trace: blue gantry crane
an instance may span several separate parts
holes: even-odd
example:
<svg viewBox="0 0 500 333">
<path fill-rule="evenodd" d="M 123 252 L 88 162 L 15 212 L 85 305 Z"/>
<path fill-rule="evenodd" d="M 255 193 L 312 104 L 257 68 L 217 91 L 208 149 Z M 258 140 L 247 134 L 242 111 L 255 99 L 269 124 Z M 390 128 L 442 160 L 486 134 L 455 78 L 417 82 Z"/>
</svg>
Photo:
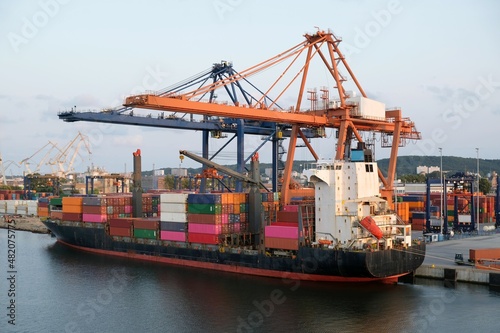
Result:
<svg viewBox="0 0 500 333">
<path fill-rule="evenodd" d="M 98 111 L 77 111 L 76 107 L 58 114 L 59 118 L 66 122 L 82 121 L 165 128 L 202 131 L 202 157 L 210 160 L 214 158 L 231 142 L 236 138 L 237 162 L 237 171 L 243 174 L 246 162 L 269 141 L 272 145 L 272 192 L 278 191 L 278 180 L 284 164 L 281 160 L 283 154 L 282 139 L 292 135 L 292 125 L 273 122 L 232 118 L 201 116 L 197 118 L 193 114 L 174 112 L 160 112 L 145 114 L 131 107 L 121 107 Z M 212 87 L 220 84 L 223 88 L 222 93 L 234 106 L 251 105 L 257 101 L 265 105 L 271 105 L 278 109 L 282 109 L 279 105 L 253 84 L 246 77 L 240 76 L 233 66 L 231 62 L 223 61 L 212 65 L 212 67 L 178 83 L 155 93 L 159 96 L 177 96 L 190 90 L 199 91 L 203 87 Z M 244 152 L 244 135 L 261 135 L 264 139 L 262 143 L 245 157 Z M 221 138 L 226 137 L 226 133 L 234 134 L 221 149 L 209 157 L 209 138 Z M 196 96 L 196 101 L 208 100 L 209 103 L 217 103 L 218 96 L 215 89 L 207 89 L 205 93 Z M 303 128 L 303 132 L 306 138 L 322 137 L 322 133 L 313 128 Z M 204 191 L 206 187 L 205 180 L 202 179 L 200 190 Z M 239 181 L 236 186 L 236 191 L 242 191 L 242 185 Z M 231 84 L 225 84 L 229 79 Z"/>
</svg>

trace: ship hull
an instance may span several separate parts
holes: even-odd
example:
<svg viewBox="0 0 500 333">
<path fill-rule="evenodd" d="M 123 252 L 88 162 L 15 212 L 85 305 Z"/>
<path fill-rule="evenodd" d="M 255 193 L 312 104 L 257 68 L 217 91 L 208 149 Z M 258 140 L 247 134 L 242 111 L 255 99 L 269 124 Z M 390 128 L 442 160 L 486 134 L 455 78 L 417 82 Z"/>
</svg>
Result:
<svg viewBox="0 0 500 333">
<path fill-rule="evenodd" d="M 65 222 L 47 220 L 43 222 L 60 242 L 66 245 L 83 251 L 154 262 L 244 274 L 280 278 L 315 281 L 346 282 L 396 282 L 398 277 L 412 272 L 422 264 L 425 254 L 425 243 L 417 244 L 404 251 L 400 250 L 390 250 L 367 252 L 301 247 L 294 258 L 288 257 L 269 256 L 264 254 L 252 254 L 229 252 L 191 247 L 180 247 L 164 245 L 163 241 L 149 240 L 140 241 L 132 239 L 126 241 L 109 236 L 102 224 L 98 227 L 92 224 Z"/>
</svg>

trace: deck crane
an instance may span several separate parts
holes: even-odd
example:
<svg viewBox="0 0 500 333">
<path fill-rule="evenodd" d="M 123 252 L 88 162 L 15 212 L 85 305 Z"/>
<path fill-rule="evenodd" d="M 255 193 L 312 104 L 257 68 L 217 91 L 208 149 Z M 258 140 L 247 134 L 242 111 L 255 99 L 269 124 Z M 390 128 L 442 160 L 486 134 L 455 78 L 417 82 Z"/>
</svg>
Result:
<svg viewBox="0 0 500 333">
<path fill-rule="evenodd" d="M 398 148 L 406 144 L 406 140 L 416 140 L 422 138 L 411 119 L 403 117 L 401 109 L 386 110 L 384 104 L 369 99 L 345 59 L 339 48 L 341 40 L 330 31 L 319 31 L 306 35 L 304 41 L 281 53 L 248 69 L 230 76 L 223 80 L 184 93 L 150 94 L 135 95 L 127 97 L 124 103 L 125 107 L 143 108 L 152 110 L 199 114 L 205 117 L 225 117 L 261 121 L 265 120 L 292 125 L 292 129 L 284 172 L 281 198 L 282 204 L 289 204 L 291 197 L 289 188 L 297 138 L 302 139 L 314 158 L 318 161 L 318 156 L 304 134 L 302 128 L 334 128 L 338 130 L 335 160 L 349 159 L 350 149 L 353 140 L 363 143 L 362 132 L 377 132 L 384 136 L 385 147 L 391 147 L 391 152 L 387 177 L 379 171 L 379 177 L 383 185 L 382 194 L 390 202 L 396 168 Z M 218 88 L 226 87 L 236 82 L 240 82 L 271 67 L 284 64 L 283 73 L 258 97 L 253 99 L 245 105 L 240 104 L 228 105 L 213 101 L 201 101 L 201 97 L 210 94 Z M 334 88 L 337 93 L 337 99 L 329 100 L 322 106 L 315 105 L 307 110 L 303 110 L 305 90 L 309 73 L 312 69 L 313 61 L 318 59 L 335 83 Z M 298 85 L 297 99 L 295 105 L 288 110 L 283 110 L 277 103 L 293 85 Z M 342 86 L 347 79 L 341 74 L 341 68 L 347 72 L 361 96 L 357 97 Z M 290 81 L 286 83 L 284 78 L 291 75 Z M 301 56 L 305 57 L 302 63 L 298 61 Z M 297 65 L 299 71 L 292 72 Z M 276 97 L 269 99 L 272 92 Z"/>
</svg>

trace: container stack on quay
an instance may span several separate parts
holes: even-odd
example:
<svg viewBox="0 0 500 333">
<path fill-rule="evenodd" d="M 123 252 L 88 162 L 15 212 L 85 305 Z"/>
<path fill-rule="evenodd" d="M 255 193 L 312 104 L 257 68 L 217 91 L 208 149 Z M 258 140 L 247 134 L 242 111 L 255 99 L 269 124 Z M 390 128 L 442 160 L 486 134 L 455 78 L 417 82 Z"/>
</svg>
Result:
<svg viewBox="0 0 500 333">
<path fill-rule="evenodd" d="M 472 206 L 477 207 L 478 196 L 472 197 L 467 193 L 462 196 L 457 193 L 457 205 L 455 208 L 455 198 L 450 195 L 442 202 L 446 204 L 441 206 L 441 193 L 431 193 L 430 200 L 431 228 L 440 229 L 441 208 L 446 209 L 448 226 L 452 228 L 455 218 L 455 209 L 459 218 L 458 225 L 463 225 L 471 222 L 469 218 Z M 417 231 L 421 231 L 425 229 L 426 222 L 425 211 L 426 195 L 402 195 L 397 197 L 397 212 L 403 221 L 412 225 L 412 230 Z M 479 196 L 479 223 L 489 223 L 494 222 L 495 214 L 495 196 Z"/>
<path fill-rule="evenodd" d="M 0 214 L 19 215 L 38 215 L 37 209 L 38 205 L 36 200 L 0 200 Z"/>
</svg>

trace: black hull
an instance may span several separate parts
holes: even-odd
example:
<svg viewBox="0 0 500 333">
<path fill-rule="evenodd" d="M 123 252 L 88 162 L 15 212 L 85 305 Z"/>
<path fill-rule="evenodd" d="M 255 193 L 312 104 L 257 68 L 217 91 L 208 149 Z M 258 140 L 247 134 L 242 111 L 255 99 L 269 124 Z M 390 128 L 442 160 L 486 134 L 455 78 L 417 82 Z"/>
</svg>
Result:
<svg viewBox="0 0 500 333">
<path fill-rule="evenodd" d="M 193 262 L 192 267 L 208 267 L 207 264 L 212 264 L 210 268 L 228 271 L 239 271 L 251 274 L 251 270 L 259 271 L 256 275 L 273 276 L 287 276 L 301 278 L 315 280 L 328 280 L 332 277 L 372 279 L 380 279 L 400 276 L 416 270 L 423 262 L 425 255 L 425 243 L 416 244 L 407 250 L 389 250 L 369 252 L 359 252 L 327 249 L 304 247 L 300 248 L 295 258 L 226 252 L 215 250 L 178 247 L 163 245 L 163 241 L 145 240 L 143 243 L 133 239 L 131 241 L 117 240 L 107 234 L 103 225 L 53 221 L 48 220 L 43 222 L 59 240 L 69 245 L 98 252 L 145 259 L 155 261 L 166 261 L 171 259 L 186 263 Z M 225 266 L 232 268 L 226 270 Z"/>
</svg>

